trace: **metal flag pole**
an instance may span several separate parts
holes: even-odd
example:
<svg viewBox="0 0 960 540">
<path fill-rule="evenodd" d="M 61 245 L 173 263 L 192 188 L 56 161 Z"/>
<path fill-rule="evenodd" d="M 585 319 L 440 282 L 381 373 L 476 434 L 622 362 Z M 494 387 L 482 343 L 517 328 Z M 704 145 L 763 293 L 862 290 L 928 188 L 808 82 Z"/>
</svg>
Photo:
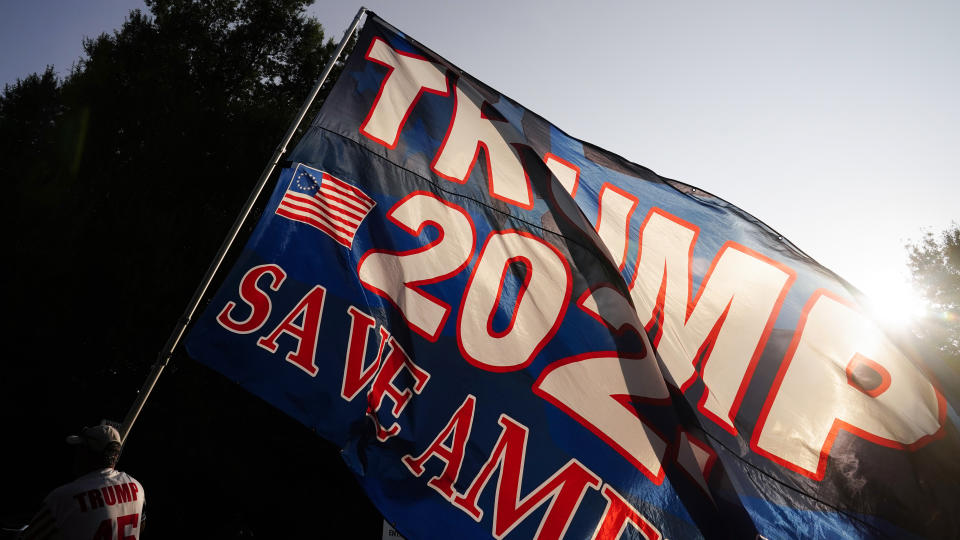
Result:
<svg viewBox="0 0 960 540">
<path fill-rule="evenodd" d="M 359 25 L 361 18 L 368 10 L 361 6 L 347 31 L 344 34 L 333 56 L 327 63 L 318 81 L 305 101 L 281 142 L 276 148 L 274 154 L 261 174 L 257 184 L 239 214 L 183 314 L 165 344 L 119 429 L 122 444 L 126 442 L 127 437 L 160 376 L 172 357 L 195 312 L 257 200 L 271 175 L 287 150 L 287 147 L 347 44 Z"/>
</svg>

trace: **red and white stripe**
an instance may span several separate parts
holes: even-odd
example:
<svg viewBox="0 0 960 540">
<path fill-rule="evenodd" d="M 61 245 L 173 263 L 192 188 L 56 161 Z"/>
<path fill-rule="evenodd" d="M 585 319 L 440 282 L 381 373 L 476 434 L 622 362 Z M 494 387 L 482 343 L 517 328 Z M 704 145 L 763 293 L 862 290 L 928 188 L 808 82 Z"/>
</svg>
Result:
<svg viewBox="0 0 960 540">
<path fill-rule="evenodd" d="M 357 230 L 364 219 L 377 203 L 359 189 L 324 172 L 316 196 L 288 190 L 279 204 L 276 214 L 290 219 L 308 224 L 320 230 L 345 247 L 350 248 Z"/>
</svg>

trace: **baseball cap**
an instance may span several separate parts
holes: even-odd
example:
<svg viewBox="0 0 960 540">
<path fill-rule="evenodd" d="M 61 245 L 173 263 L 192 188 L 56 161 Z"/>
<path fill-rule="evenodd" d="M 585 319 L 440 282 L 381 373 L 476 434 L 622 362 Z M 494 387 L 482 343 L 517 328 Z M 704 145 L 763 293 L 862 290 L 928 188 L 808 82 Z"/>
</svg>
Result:
<svg viewBox="0 0 960 540">
<path fill-rule="evenodd" d="M 83 445 L 97 453 L 103 452 L 107 445 L 114 442 L 120 444 L 121 440 L 118 430 L 110 425 L 102 424 L 96 426 L 86 427 L 82 430 L 79 435 L 71 435 L 66 438 L 67 443 L 73 445 Z"/>
</svg>

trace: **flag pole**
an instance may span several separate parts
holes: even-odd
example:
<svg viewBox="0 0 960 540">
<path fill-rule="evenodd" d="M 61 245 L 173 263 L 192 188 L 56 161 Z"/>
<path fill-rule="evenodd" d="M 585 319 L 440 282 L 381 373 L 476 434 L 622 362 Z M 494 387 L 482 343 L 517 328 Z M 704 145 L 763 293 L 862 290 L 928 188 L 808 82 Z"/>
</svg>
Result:
<svg viewBox="0 0 960 540">
<path fill-rule="evenodd" d="M 172 357 L 194 314 L 211 283 L 267 182 L 286 151 L 287 147 L 330 74 L 333 68 L 359 24 L 362 17 L 367 11 L 366 7 L 361 7 L 342 38 L 333 56 L 327 63 L 318 81 L 301 107 L 297 115 L 263 171 L 256 185 L 219 249 L 187 307 L 157 358 L 149 374 L 120 427 L 121 444 L 125 443 L 133 424 L 137 419 L 160 376 Z"/>
</svg>

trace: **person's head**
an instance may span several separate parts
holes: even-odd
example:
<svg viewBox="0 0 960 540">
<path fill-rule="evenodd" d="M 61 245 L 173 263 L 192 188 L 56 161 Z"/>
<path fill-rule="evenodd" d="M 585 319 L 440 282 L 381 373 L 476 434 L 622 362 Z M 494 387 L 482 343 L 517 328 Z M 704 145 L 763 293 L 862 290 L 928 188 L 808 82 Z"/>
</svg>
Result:
<svg viewBox="0 0 960 540">
<path fill-rule="evenodd" d="M 85 428 L 78 435 L 70 435 L 66 441 L 77 449 L 75 466 L 79 475 L 93 470 L 115 467 L 121 451 L 121 439 L 118 431 L 110 425 L 99 425 Z"/>
</svg>

